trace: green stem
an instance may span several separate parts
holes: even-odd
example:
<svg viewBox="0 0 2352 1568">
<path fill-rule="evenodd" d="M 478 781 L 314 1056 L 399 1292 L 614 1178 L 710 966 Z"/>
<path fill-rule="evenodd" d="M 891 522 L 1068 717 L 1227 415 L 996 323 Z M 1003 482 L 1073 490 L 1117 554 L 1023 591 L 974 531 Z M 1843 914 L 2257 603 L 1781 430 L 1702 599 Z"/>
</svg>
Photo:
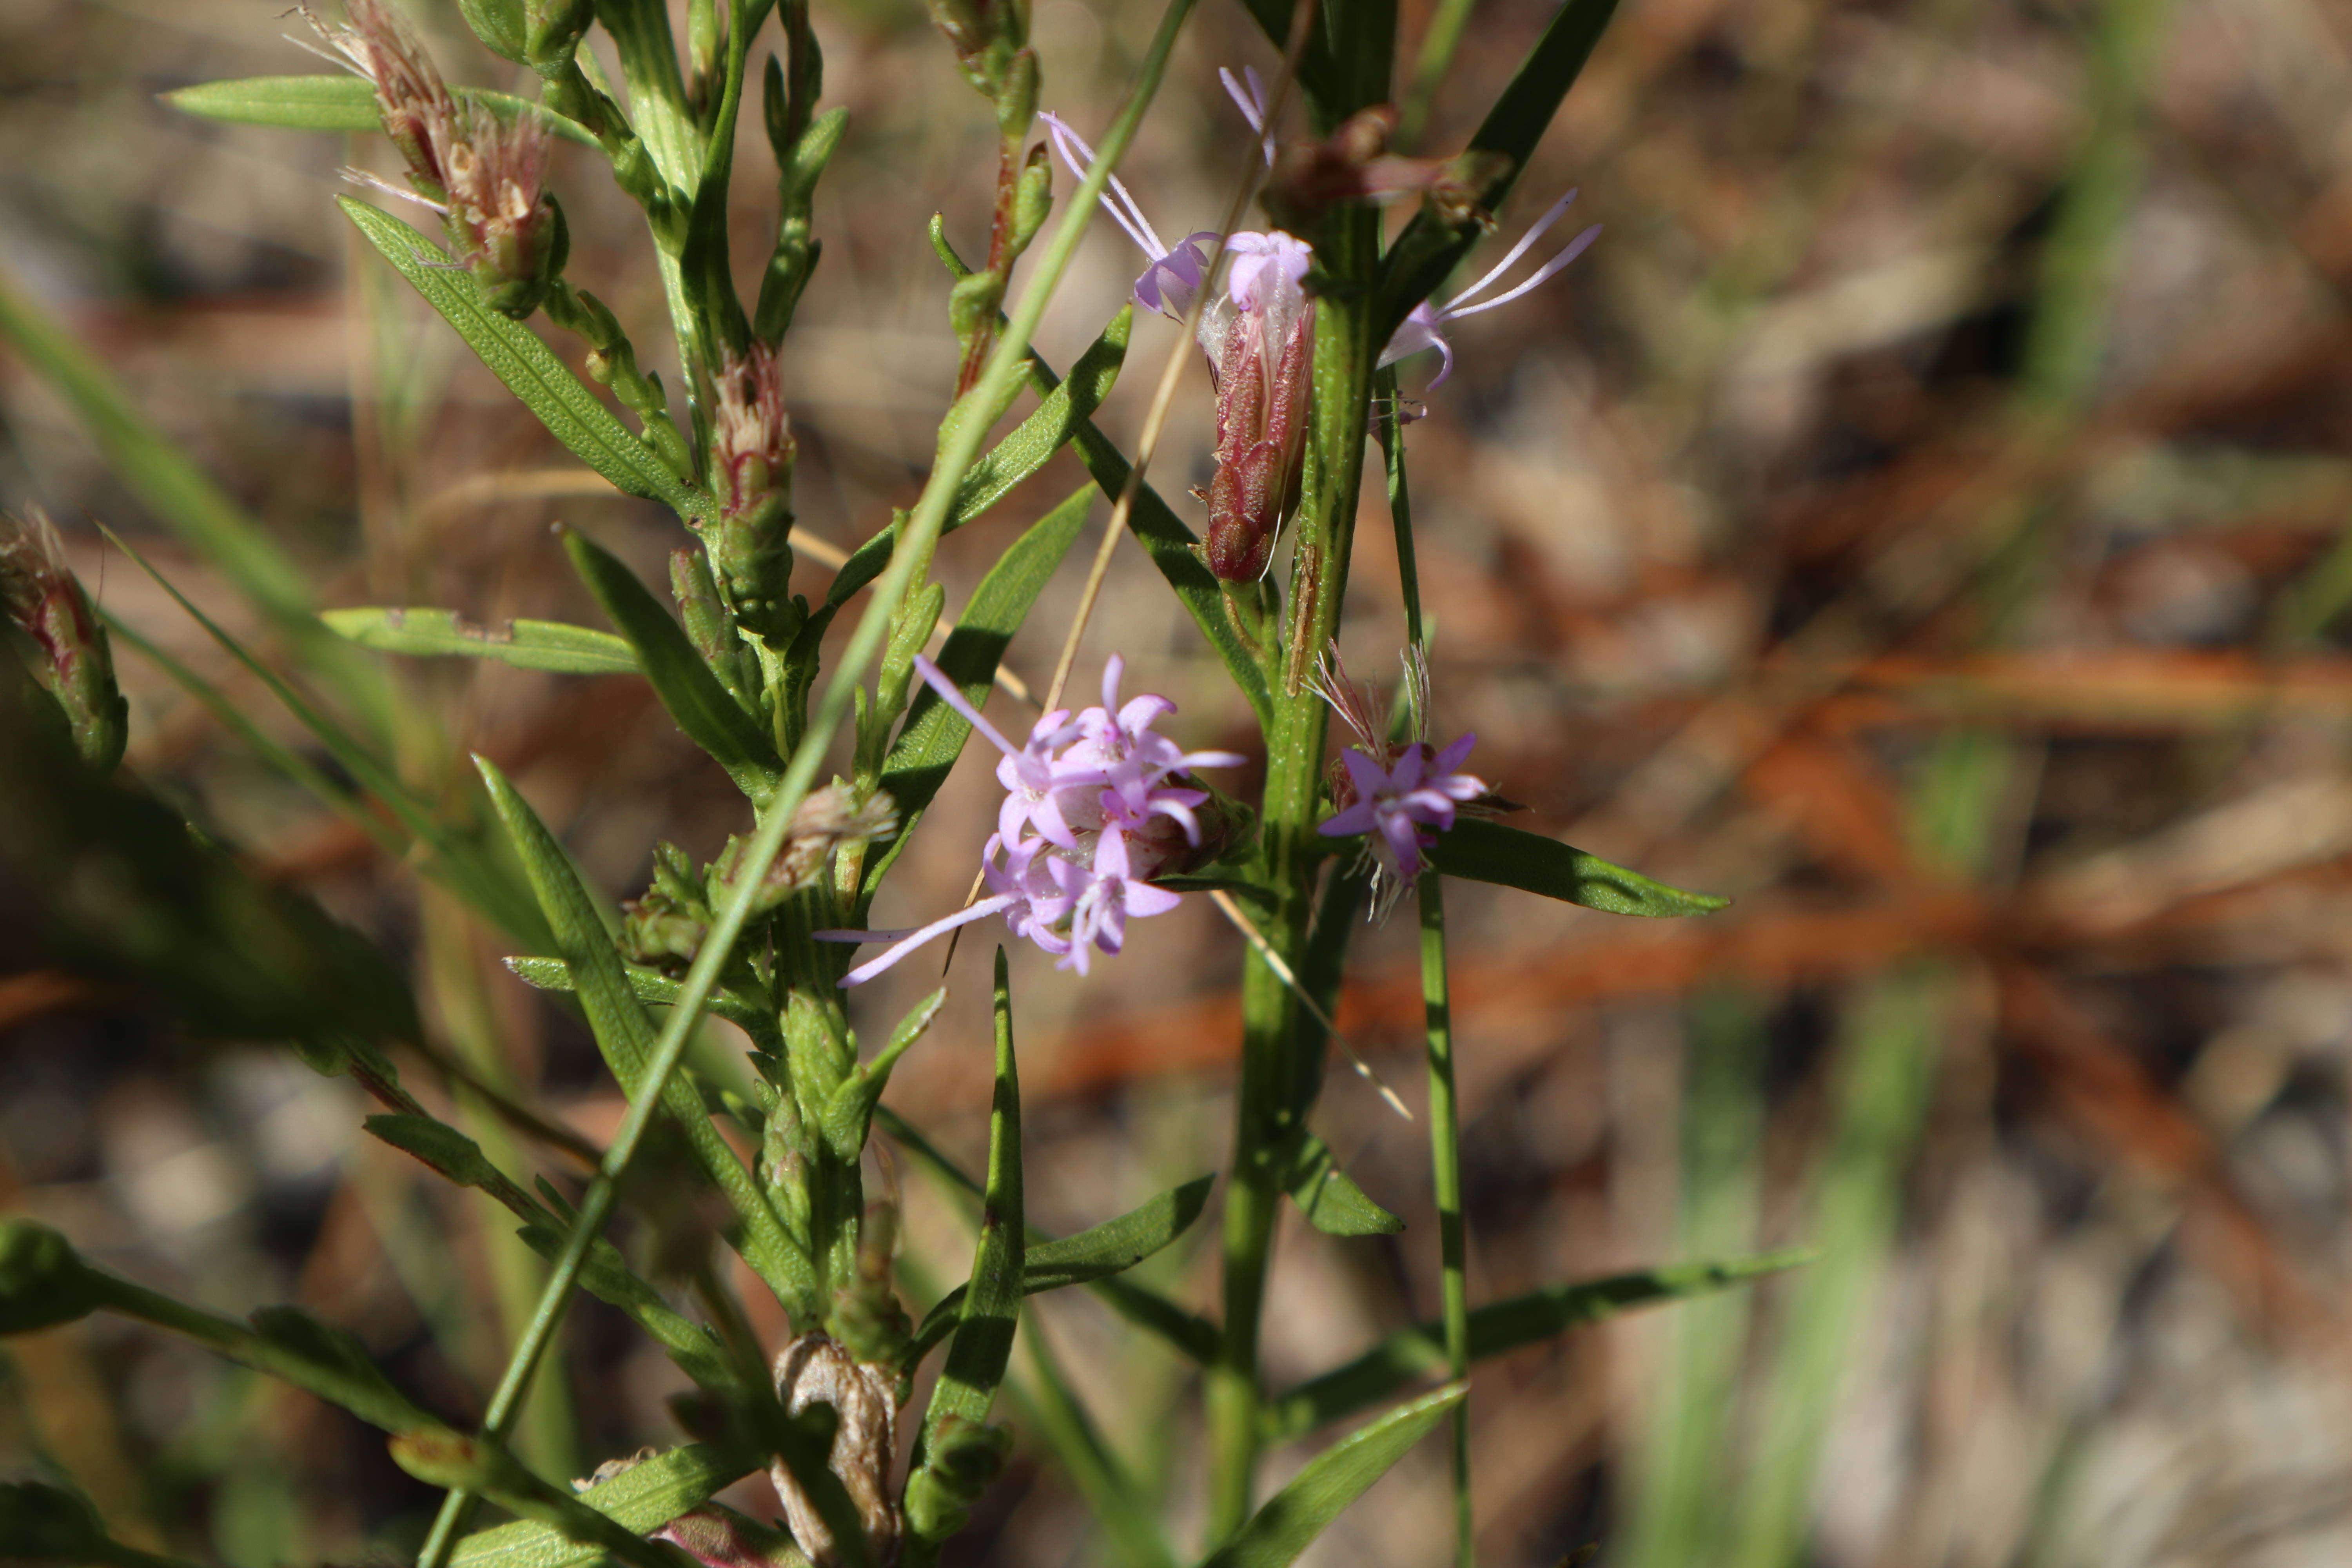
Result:
<svg viewBox="0 0 2352 1568">
<path fill-rule="evenodd" d="M 1430 1086 L 1430 1133 L 1433 1184 L 1439 1215 L 1442 1279 L 1442 1315 L 1449 1379 L 1458 1383 L 1466 1376 L 1470 1359 L 1466 1282 L 1466 1242 L 1462 1200 L 1458 1104 L 1455 1091 L 1441 878 L 1432 870 L 1419 879 L 1420 943 Z M 1457 1560 L 1462 1568 L 1473 1568 L 1475 1563 L 1466 1397 L 1454 1406 L 1451 1420 Z"/>
<path fill-rule="evenodd" d="M 1439 1211 L 1443 1328 L 1450 1381 L 1460 1382 L 1467 1376 L 1470 1355 L 1466 1278 L 1466 1228 L 1463 1211 L 1458 1100 L 1455 1089 L 1441 878 L 1431 870 L 1419 878 L 1420 946 L 1430 1083 L 1430 1135 L 1434 1194 Z M 1388 492 L 1410 644 L 1423 647 L 1424 635 L 1402 441 L 1395 406 L 1396 382 L 1393 371 L 1381 374 L 1377 390 L 1387 399 L 1379 428 L 1386 460 Z M 1469 1449 L 1467 1395 L 1454 1407 L 1451 1425 L 1457 1560 L 1462 1568 L 1474 1568 L 1475 1543 Z M 1427 714 L 1413 713 L 1414 733 L 1425 733 Z"/>
<path fill-rule="evenodd" d="M 1348 573 L 1362 466 L 1372 360 L 1370 285 L 1378 259 L 1378 216 L 1368 209 L 1337 212 L 1316 253 L 1331 283 L 1318 301 L 1313 369 L 1314 400 L 1296 533 L 1289 624 L 1274 702 L 1261 831 L 1265 884 L 1275 891 L 1276 908 L 1263 928 L 1269 942 L 1295 972 L 1305 952 L 1316 868 L 1323 858 L 1314 832 L 1320 808 L 1328 709 L 1303 678 L 1336 630 Z M 1259 1437 L 1258 1330 L 1281 1176 L 1276 1153 L 1305 1111 L 1295 1092 L 1300 1071 L 1296 998 L 1254 948 L 1245 959 L 1243 981 L 1244 1045 L 1233 1163 L 1223 1223 L 1224 1327 L 1209 1388 L 1211 1539 L 1221 1542 L 1249 1519 Z"/>
<path fill-rule="evenodd" d="M 753 902 L 868 668 L 884 645 L 891 619 L 908 592 L 913 567 L 934 545 L 964 475 L 977 458 L 987 429 L 978 418 L 956 422 L 901 536 L 901 543 L 843 651 L 839 664 L 747 847 L 736 886 L 711 926 L 666 1019 L 640 1087 L 585 1194 L 532 1320 L 517 1345 L 483 1422 L 486 1435 L 501 1437 L 511 1424 L 534 1370 L 551 1338 L 586 1256 L 611 1215 L 618 1179 L 625 1173 L 746 924 Z M 1099 158 L 1059 217 L 1054 235 L 994 350 L 973 396 L 977 406 L 995 405 L 1024 373 L 1028 344 L 1085 232 L 1093 207 L 1155 94 L 1192 0 L 1171 0 L 1129 97 L 1105 135 Z M 471 1505 L 468 1493 L 451 1491 L 418 1560 L 419 1568 L 446 1568 Z"/>
</svg>

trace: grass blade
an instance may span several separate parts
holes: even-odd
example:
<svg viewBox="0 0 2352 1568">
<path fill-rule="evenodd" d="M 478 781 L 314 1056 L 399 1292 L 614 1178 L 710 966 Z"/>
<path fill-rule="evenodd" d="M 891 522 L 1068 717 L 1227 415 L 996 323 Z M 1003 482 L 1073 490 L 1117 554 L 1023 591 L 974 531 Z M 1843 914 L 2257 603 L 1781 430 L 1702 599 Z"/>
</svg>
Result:
<svg viewBox="0 0 2352 1568">
<path fill-rule="evenodd" d="M 1202 1568 L 1287 1568 L 1333 1520 L 1425 1436 L 1466 1394 L 1465 1386 L 1455 1384 L 1423 1396 L 1387 1413 L 1318 1456 L 1290 1482 L 1261 1506 L 1235 1535 L 1205 1559 Z"/>
<path fill-rule="evenodd" d="M 1631 1309 L 1716 1290 L 1812 1260 L 1815 1251 L 1801 1247 L 1723 1261 L 1676 1265 L 1574 1284 L 1555 1286 L 1477 1308 L 1468 1314 L 1469 1352 L 1473 1361 L 1486 1358 L 1549 1338 L 1572 1326 L 1600 1321 Z M 1265 1417 L 1267 1441 L 1292 1439 L 1376 1403 L 1415 1377 L 1444 1370 L 1446 1364 L 1442 1324 L 1425 1323 L 1392 1335 L 1353 1361 L 1299 1385 L 1267 1406 Z"/>
<path fill-rule="evenodd" d="M 320 618 L 339 636 L 371 650 L 413 657 L 463 657 L 493 660 L 521 668 L 583 675 L 642 673 L 642 667 L 627 641 L 611 634 L 561 623 L 518 618 L 499 630 L 468 621 L 457 611 L 422 607 L 353 607 L 326 611 Z"/>
</svg>

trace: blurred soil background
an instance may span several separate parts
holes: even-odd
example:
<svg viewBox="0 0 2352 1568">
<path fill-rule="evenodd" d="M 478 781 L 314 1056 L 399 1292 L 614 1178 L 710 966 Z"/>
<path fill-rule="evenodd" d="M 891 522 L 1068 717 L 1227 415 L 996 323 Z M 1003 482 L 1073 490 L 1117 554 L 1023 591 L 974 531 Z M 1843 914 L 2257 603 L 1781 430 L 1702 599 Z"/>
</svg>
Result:
<svg viewBox="0 0 2352 1568">
<path fill-rule="evenodd" d="M 1455 331 L 1460 366 L 1408 435 L 1440 721 L 1534 828 L 1736 905 L 1711 919 L 1638 923 L 1463 883 L 1450 888 L 1475 1304 L 1561 1279 L 1809 1242 L 1822 1259 L 1771 1282 L 1568 1335 L 1480 1369 L 1473 1397 L 1482 1561 L 1547 1567 L 1592 1542 L 1608 1568 L 2283 1568 L 2352 1562 L 2347 1058 L 2352 1048 L 2352 668 L 2337 630 L 2352 585 L 2352 12 L 2337 0 L 1627 0 L 1475 272 L 1567 186 L 1604 236 L 1559 281 Z M 207 79 L 314 71 L 281 0 L 14 0 L 0 11 L 0 268 L 301 563 L 327 605 L 419 604 L 602 624 L 548 530 L 560 518 L 659 577 L 676 525 L 584 476 L 357 238 L 331 205 L 345 162 L 393 172 L 381 143 L 190 121 L 154 95 Z M 472 1413 L 501 1362 L 524 1258 L 496 1215 L 358 1131 L 362 1097 L 266 1046 L 191 1039 L 104 990 L 0 960 L 0 1205 L 58 1224 L 102 1263 L 230 1312 L 291 1300 L 352 1329 L 433 1408 Z M 815 212 L 826 251 L 789 344 L 802 528 L 852 545 L 917 493 L 954 371 L 929 215 L 971 255 L 984 244 L 988 128 L 916 5 L 821 5 L 828 98 L 853 116 Z M 344 1415 L 140 1328 L 98 1320 L 10 1343 L 0 1362 L 0 1468 L 79 1484 L 131 1541 L 243 1567 L 379 1559 L 415 1543 L 434 1500 Z M 1034 1217 L 1076 1227 L 1223 1161 L 1241 943 L 1197 899 L 1081 983 L 1025 951 L 1015 961 Z M 440 1037 L 593 1133 L 619 1113 L 583 1028 L 499 968 L 501 943 L 268 767 L 121 638 L 134 771 L 269 877 L 306 890 L 412 965 Z M 740 800 L 634 681 L 408 662 L 394 668 L 409 777 L 465 812 L 467 751 L 499 760 L 614 899 L 640 891 L 656 837 L 707 857 L 744 823 Z M 285 647 L 132 490 L 50 383 L 0 344 L 0 500 L 46 504 L 103 605 L 324 767 L 316 745 L 86 521 L 109 521 L 233 630 L 290 664 Z M 1336 1242 L 1285 1219 L 1266 1351 L 1277 1384 L 1323 1368 L 1438 1306 L 1424 1136 L 1341 1071 L 1320 1120 L 1356 1179 L 1410 1224 L 1398 1238 Z M 1212 226 L 1251 147 L 1213 69 L 1273 58 L 1235 6 L 1204 5 L 1126 175 L 1164 234 Z M 1053 1298 L 1030 1319 L 1124 1452 L 1198 1521 L 1188 1371 L 1089 1301 Z M 549 1474 L 673 1438 L 668 1363 L 583 1300 L 531 1441 Z M 1139 556 L 1123 547 L 1081 670 L 1116 647 L 1188 744 L 1250 746 L 1246 716 Z M 964 942 L 947 1020 L 898 1073 L 891 1102 L 968 1159 L 985 1146 L 987 938 Z M 597 167 L 558 144 L 575 277 L 614 304 L 650 363 L 671 365 L 642 229 Z M 953 1560 L 1046 1565 L 1114 1560 L 1068 1485 L 1026 1446 Z M 1151 22 L 1145 6 L 1038 0 L 1046 103 L 1098 132 Z M 1418 1107 L 1420 1000 L 1410 915 L 1362 933 L 1340 1023 L 1377 1070 Z M 1447 1551 L 1443 1463 L 1433 1444 L 1344 1518 L 1312 1562 L 1423 1565 Z M 912 925 L 961 899 L 994 792 L 969 757 L 877 913 Z M 1418 149 L 1457 148 L 1549 14 L 1531 0 L 1482 0 Z M 1369 487 L 1347 645 L 1357 675 L 1391 679 L 1402 614 L 1378 486 Z M 1040 343 L 1066 366 L 1119 302 L 1138 258 L 1100 224 Z M 940 556 L 952 612 L 1001 544 L 1082 479 L 1066 456 Z M 1154 479 L 1197 526 L 1211 410 L 1197 364 Z M 967 1223 L 901 1161 L 912 1264 L 952 1279 Z M 1104 424 L 1129 441 L 1175 331 L 1146 318 Z M 1076 594 L 1075 556 L 1008 658 L 1042 684 Z M 509 87 L 446 5 L 418 4 L 451 78 Z M 1182 1299 L 1214 1302 L 1208 1226 L 1150 1267 Z M 935 979 L 918 959 L 855 1009 L 870 1031 Z M 771 222 L 772 193 L 741 179 L 740 234 Z M 1405 0 L 1407 61 L 1429 6 Z"/>
</svg>

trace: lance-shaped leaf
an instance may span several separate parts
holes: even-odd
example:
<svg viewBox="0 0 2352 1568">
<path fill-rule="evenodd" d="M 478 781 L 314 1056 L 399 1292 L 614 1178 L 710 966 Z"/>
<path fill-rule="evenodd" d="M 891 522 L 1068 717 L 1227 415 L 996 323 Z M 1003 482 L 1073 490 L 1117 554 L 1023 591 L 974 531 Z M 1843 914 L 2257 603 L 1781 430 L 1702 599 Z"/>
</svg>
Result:
<svg viewBox="0 0 2352 1568">
<path fill-rule="evenodd" d="M 1132 310 L 1126 307 L 1080 358 L 1069 375 L 1045 392 L 1034 413 L 967 470 L 941 531 L 943 535 L 976 520 L 1017 485 L 1035 472 L 1084 425 L 1115 384 L 1128 343 Z M 840 569 L 827 592 L 827 604 L 838 605 L 881 574 L 893 554 L 898 524 L 895 522 L 865 542 Z"/>
<path fill-rule="evenodd" d="M 369 1134 L 420 1161 L 453 1183 L 487 1193 L 525 1222 L 518 1234 L 532 1249 L 551 1261 L 560 1257 L 570 1215 L 551 1213 L 490 1162 L 475 1141 L 458 1130 L 425 1114 L 394 1114 L 372 1116 L 362 1124 Z M 741 1381 L 713 1336 L 669 1307 L 654 1287 L 630 1270 L 616 1247 L 602 1238 L 593 1245 L 581 1271 L 581 1283 L 591 1294 L 630 1315 L 698 1384 L 707 1387 L 735 1387 Z"/>
<path fill-rule="evenodd" d="M 1347 1508 L 1440 1422 L 1466 1394 L 1466 1385 L 1456 1384 L 1395 1408 L 1317 1457 L 1202 1563 L 1202 1568 L 1286 1568 Z"/>
<path fill-rule="evenodd" d="M 499 629 L 470 622 L 456 611 L 434 607 L 370 607 L 329 610 L 320 617 L 338 635 L 373 650 L 414 657 L 460 657 L 488 659 L 528 669 L 586 675 L 639 673 L 642 667 L 627 641 L 612 634 L 556 622 L 517 618 Z"/>
<path fill-rule="evenodd" d="M 755 799 L 765 798 L 782 766 L 764 726 L 738 702 L 698 656 L 684 629 L 626 565 L 576 531 L 566 531 L 563 542 L 581 577 L 635 652 L 657 696 L 682 730 L 723 766 L 740 788 Z"/>
<path fill-rule="evenodd" d="M 674 1449 L 636 1465 L 583 1492 L 577 1500 L 635 1533 L 645 1535 L 709 1500 L 719 1490 L 758 1468 L 761 1462 L 750 1449 L 698 1445 Z M 596 1544 L 574 1541 L 549 1524 L 525 1519 L 470 1535 L 458 1543 L 452 1568 L 573 1568 L 603 1555 Z"/>
<path fill-rule="evenodd" d="M 1628 1310 L 1710 1292 L 1811 1260 L 1811 1249 L 1793 1249 L 1728 1260 L 1676 1265 L 1545 1289 L 1475 1309 L 1468 1314 L 1469 1349 L 1473 1360 L 1490 1357 L 1550 1338 L 1570 1327 L 1602 1321 Z M 1354 1360 L 1301 1384 L 1267 1405 L 1263 1419 L 1268 1442 L 1297 1437 L 1383 1400 L 1416 1377 L 1444 1371 L 1446 1363 L 1442 1325 L 1430 1321 L 1392 1335 Z"/>
<path fill-rule="evenodd" d="M 710 516 L 716 504 L 707 492 L 687 483 L 603 404 L 529 328 L 499 313 L 483 302 L 469 271 L 452 263 L 446 253 L 411 226 L 360 201 L 340 196 L 337 201 L 363 235 L 457 331 L 483 362 L 568 449 L 624 492 L 666 504 L 684 518 Z"/>
<path fill-rule="evenodd" d="M 1091 487 L 1076 492 L 1037 521 L 1009 547 L 982 582 L 940 651 L 937 664 L 975 709 L 985 703 L 1004 651 L 1074 542 L 1094 500 Z M 860 886 L 859 913 L 911 837 L 914 826 L 943 783 L 971 731 L 969 723 L 925 684 L 909 706 L 908 718 L 884 762 L 880 785 L 899 806 L 900 832 L 866 868 Z"/>
<path fill-rule="evenodd" d="M 982 1430 L 1009 1362 L 1020 1310 L 1025 1247 L 1020 1104 L 1005 952 L 998 947 L 994 970 L 995 1070 L 987 1186 L 969 1288 L 945 1365 L 930 1398 L 908 1488 L 909 1525 L 919 1548 L 933 1545 L 961 1528 L 978 1478 L 959 1465 L 958 1439 Z M 912 1506 L 922 1493 L 938 1500 L 931 1510 Z"/>
<path fill-rule="evenodd" d="M 540 957 L 509 957 L 504 961 L 509 972 L 537 989 L 569 993 L 576 990 L 570 970 L 562 959 Z M 706 1005 L 707 1012 L 741 1026 L 756 1038 L 775 1029 L 775 1020 L 752 1004 L 729 991 L 714 988 Z M 681 982 L 644 965 L 624 964 L 624 973 L 630 989 L 639 1001 L 653 1005 L 674 1006 L 683 988 Z"/>
<path fill-rule="evenodd" d="M 525 1519 L 537 1521 L 635 1568 L 681 1568 L 667 1548 L 649 1541 L 585 1504 L 580 1498 L 536 1477 L 497 1443 L 436 1427 L 395 1435 L 389 1445 L 393 1458 L 404 1471 L 429 1484 L 486 1497 Z"/>
<path fill-rule="evenodd" d="M 533 810 L 496 766 L 478 755 L 475 760 L 532 884 L 608 1068 L 633 1100 L 640 1094 L 656 1035 L 624 972 L 622 964 L 572 863 Z M 805 1290 L 810 1283 L 807 1261 L 755 1183 L 716 1129 L 690 1083 L 674 1074 L 661 1088 L 661 1105 L 680 1125 L 701 1166 L 726 1195 L 742 1226 L 738 1245 L 748 1261 L 778 1290 Z"/>
<path fill-rule="evenodd" d="M 826 1107 L 822 1131 L 828 1144 L 844 1162 L 855 1163 L 864 1149 L 873 1112 L 898 1059 L 923 1036 L 948 997 L 944 985 L 916 1005 L 902 1020 L 882 1049 L 854 1070 L 835 1089 Z"/>
<path fill-rule="evenodd" d="M 1475 193 L 1479 204 L 1490 211 L 1501 205 L 1616 10 L 1617 0 L 1566 0 L 1470 142 L 1467 154 L 1490 154 L 1489 172 Z M 1425 205 L 1401 233 L 1383 258 L 1373 341 L 1385 342 L 1415 306 L 1436 290 L 1485 232 L 1471 214 L 1453 221 Z"/>
<path fill-rule="evenodd" d="M 1465 817 L 1439 836 L 1430 859 L 1436 869 L 1446 875 L 1517 889 L 1606 912 L 1643 917 L 1675 917 L 1710 913 L 1727 906 L 1729 899 L 1674 889 L 1550 838 L 1491 822 Z"/>
<path fill-rule="evenodd" d="M 1349 1237 L 1396 1234 L 1404 1228 L 1403 1221 L 1374 1202 L 1337 1163 L 1333 1153 L 1322 1138 L 1300 1129 L 1275 1156 L 1283 1187 L 1314 1228 L 1332 1236 Z"/>
<path fill-rule="evenodd" d="M 1171 1244 L 1196 1220 L 1205 1205 L 1214 1177 L 1203 1176 L 1158 1195 L 1133 1210 L 1066 1238 L 1030 1242 L 1025 1250 L 1021 1286 L 1024 1296 L 1099 1280 L 1126 1270 Z M 960 1317 L 968 1287 L 957 1286 L 927 1314 L 915 1337 L 914 1360 Z"/>
<path fill-rule="evenodd" d="M 381 129 L 381 115 L 371 82 L 352 74 L 268 77 L 218 80 L 163 93 L 159 99 L 173 109 L 217 121 L 316 131 L 363 132 Z M 591 147 L 598 144 L 595 136 L 576 122 L 514 94 L 468 87 L 452 89 L 457 97 L 490 108 L 505 118 L 537 117 L 552 133 Z"/>
</svg>

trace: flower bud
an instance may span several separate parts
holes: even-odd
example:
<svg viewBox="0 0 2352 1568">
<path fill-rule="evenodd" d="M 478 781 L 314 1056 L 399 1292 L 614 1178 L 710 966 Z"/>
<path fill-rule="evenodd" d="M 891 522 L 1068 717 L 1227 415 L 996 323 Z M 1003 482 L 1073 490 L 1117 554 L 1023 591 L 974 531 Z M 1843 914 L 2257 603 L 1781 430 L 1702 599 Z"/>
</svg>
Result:
<svg viewBox="0 0 2352 1568">
<path fill-rule="evenodd" d="M 1297 503 L 1301 476 L 1313 323 L 1312 305 L 1299 308 L 1279 344 L 1268 341 L 1278 323 L 1254 308 L 1234 312 L 1218 364 L 1216 465 L 1208 491 L 1209 522 L 1204 552 L 1211 572 L 1225 582 L 1255 582 L 1264 574 L 1281 522 Z"/>
<path fill-rule="evenodd" d="M 96 1309 L 95 1279 L 60 1233 L 30 1220 L 0 1221 L 0 1335 L 25 1332 L 78 1320 Z"/>
<path fill-rule="evenodd" d="M 1051 172 L 1044 142 L 1034 147 L 1016 184 L 1013 212 L 1013 249 L 1016 254 L 1026 249 L 1050 214 L 1052 205 Z"/>
<path fill-rule="evenodd" d="M 108 639 L 87 594 L 64 563 L 61 542 L 46 517 L 33 510 L 23 521 L 0 513 L 0 612 L 38 648 L 35 673 L 65 711 L 78 752 L 88 765 L 101 773 L 110 772 L 121 760 L 127 740 L 127 706 L 115 683 Z"/>
<path fill-rule="evenodd" d="M 781 387 L 781 363 L 769 346 L 755 342 L 742 353 L 727 353 L 715 377 L 716 396 L 710 436 L 710 473 L 721 506 L 706 536 L 729 599 L 747 625 L 772 641 L 787 602 L 793 562 L 789 542 L 791 482 L 796 450 Z"/>
<path fill-rule="evenodd" d="M 838 1478 L 861 1519 L 867 1563 L 885 1568 L 896 1560 L 902 1531 L 899 1510 L 889 1496 L 889 1479 L 895 1458 L 895 1404 L 890 1378 L 882 1367 L 857 1363 L 843 1346 L 820 1330 L 797 1336 L 778 1356 L 774 1364 L 775 1391 L 790 1415 L 798 1415 L 814 1404 L 832 1405 L 838 1417 L 826 1467 Z M 786 1465 L 779 1459 L 770 1471 L 793 1534 L 817 1568 L 828 1568 L 840 1558 L 835 1537 Z"/>
</svg>

